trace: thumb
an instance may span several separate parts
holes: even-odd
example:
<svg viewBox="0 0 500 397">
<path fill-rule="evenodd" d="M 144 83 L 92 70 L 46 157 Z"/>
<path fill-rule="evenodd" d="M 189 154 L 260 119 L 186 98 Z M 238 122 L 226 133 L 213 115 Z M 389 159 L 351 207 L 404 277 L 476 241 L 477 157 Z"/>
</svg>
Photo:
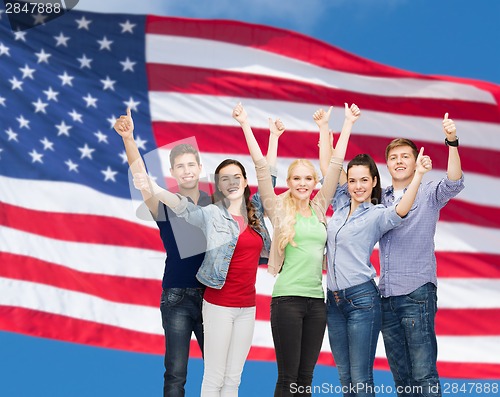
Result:
<svg viewBox="0 0 500 397">
<path fill-rule="evenodd" d="M 444 118 L 446 121 L 448 118 L 448 113 L 445 113 Z"/>
<path fill-rule="evenodd" d="M 276 123 L 274 123 L 272 118 L 270 116 L 268 119 L 269 125 L 269 129 L 271 129 L 274 125 Z"/>
<path fill-rule="evenodd" d="M 330 106 L 329 110 L 328 108 L 327 114 L 328 118 L 329 118 L 333 110 L 333 106 Z"/>
<path fill-rule="evenodd" d="M 421 147 L 418 157 L 419 158 L 421 158 L 423 155 L 424 151 L 424 147 Z"/>
<path fill-rule="evenodd" d="M 131 111 L 130 107 L 127 107 L 126 114 L 127 112 L 127 116 L 131 118 Z"/>
</svg>

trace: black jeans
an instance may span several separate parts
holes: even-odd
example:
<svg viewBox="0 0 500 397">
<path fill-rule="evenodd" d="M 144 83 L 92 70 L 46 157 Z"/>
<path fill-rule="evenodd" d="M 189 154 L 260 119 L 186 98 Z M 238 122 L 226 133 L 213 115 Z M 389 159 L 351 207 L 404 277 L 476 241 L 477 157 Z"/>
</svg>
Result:
<svg viewBox="0 0 500 397">
<path fill-rule="evenodd" d="M 326 307 L 324 299 L 293 296 L 272 297 L 271 306 L 271 324 L 278 369 L 278 377 L 274 397 L 293 396 L 311 396 L 310 389 L 312 382 L 314 369 L 322 346 L 326 324 Z"/>
</svg>

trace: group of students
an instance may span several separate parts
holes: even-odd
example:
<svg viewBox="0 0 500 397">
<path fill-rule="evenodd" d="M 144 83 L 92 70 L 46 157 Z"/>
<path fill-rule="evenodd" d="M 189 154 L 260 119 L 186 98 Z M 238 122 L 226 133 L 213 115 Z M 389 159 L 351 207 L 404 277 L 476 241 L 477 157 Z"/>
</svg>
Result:
<svg viewBox="0 0 500 397">
<path fill-rule="evenodd" d="M 160 308 L 165 336 L 164 396 L 184 396 L 190 342 L 193 331 L 203 352 L 204 368 L 201 396 L 237 396 L 242 372 L 252 343 L 256 310 L 256 274 L 259 263 L 267 263 L 269 273 L 276 276 L 271 303 L 271 327 L 279 376 L 273 396 L 310 396 L 314 368 L 318 359 L 326 327 L 344 396 L 374 396 L 373 367 L 378 336 L 382 329 L 386 353 L 399 396 L 441 396 L 436 366 L 437 349 L 434 320 L 437 308 L 436 265 L 433 240 L 440 209 L 464 188 L 455 125 L 446 113 L 443 123 L 446 144 L 449 148 L 447 177 L 435 182 L 421 183 L 423 175 L 432 168 L 432 161 L 408 139 L 394 139 L 386 149 L 387 166 L 393 183 L 383 191 L 376 163 L 368 154 L 361 154 L 352 159 L 344 172 L 343 163 L 352 128 L 361 113 L 357 105 L 345 106 L 345 120 L 335 147 L 328 126 L 332 109 L 315 111 L 313 118 L 320 130 L 319 155 L 322 180 L 309 160 L 299 159 L 290 164 L 286 178 L 288 190 L 278 196 L 275 191 L 278 140 L 286 128 L 281 120 L 269 120 L 269 147 L 265 158 L 251 129 L 247 113 L 241 104 L 237 104 L 231 115 L 241 126 L 257 173 L 258 192 L 251 197 L 245 169 L 236 159 L 226 159 L 215 169 L 215 192 L 211 198 L 197 187 L 202 167 L 197 150 L 186 144 L 175 146 L 170 153 L 171 173 L 180 187 L 177 195 L 160 187 L 147 173 L 133 136 L 134 127 L 130 110 L 116 121 L 115 129 L 123 140 L 134 181 L 158 226 L 167 255 Z M 369 259 L 376 242 L 380 242 L 380 281 L 375 283 L 376 272 Z M 273 226 L 272 239 L 264 221 L 265 214 Z M 335 212 L 328 222 L 326 213 L 331 203 Z M 327 275 L 326 300 L 322 282 L 325 268 Z M 311 195 L 320 181 L 322 186 L 312 199 Z"/>
</svg>

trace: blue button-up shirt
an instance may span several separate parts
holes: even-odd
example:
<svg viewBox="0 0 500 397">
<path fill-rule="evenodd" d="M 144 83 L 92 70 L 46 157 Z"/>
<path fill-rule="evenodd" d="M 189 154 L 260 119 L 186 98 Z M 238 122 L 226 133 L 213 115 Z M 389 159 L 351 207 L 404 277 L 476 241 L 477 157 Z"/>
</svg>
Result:
<svg viewBox="0 0 500 397">
<path fill-rule="evenodd" d="M 464 187 L 463 175 L 460 180 L 452 181 L 447 178 L 441 180 L 420 185 L 414 204 L 403 225 L 385 234 L 380 241 L 380 258 L 381 270 L 379 287 L 383 296 L 394 296 L 407 295 L 426 283 L 431 282 L 437 285 L 436 263 L 434 237 L 440 211 L 452 197 L 456 196 Z M 392 207 L 394 203 L 394 193 L 393 186 L 388 186 L 382 194 L 382 203 L 388 207 Z"/>
<path fill-rule="evenodd" d="M 368 203 L 363 203 L 349 216 L 351 200 L 346 183 L 337 189 L 333 202 L 334 214 L 328 224 L 327 255 L 328 264 L 327 273 L 327 288 L 333 291 L 344 289 L 361 284 L 370 280 L 376 276 L 376 272 L 370 261 L 370 257 L 374 246 L 383 234 L 400 224 L 404 220 L 395 212 L 395 207 L 387 208 L 381 204 L 375 205 Z"/>
</svg>

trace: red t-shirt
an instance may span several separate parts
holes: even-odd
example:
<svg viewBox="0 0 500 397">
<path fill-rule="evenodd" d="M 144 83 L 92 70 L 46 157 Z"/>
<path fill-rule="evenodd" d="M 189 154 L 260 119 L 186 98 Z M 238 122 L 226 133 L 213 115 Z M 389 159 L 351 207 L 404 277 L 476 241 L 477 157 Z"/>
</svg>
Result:
<svg viewBox="0 0 500 397">
<path fill-rule="evenodd" d="M 251 307 L 256 305 L 256 291 L 255 287 L 256 279 L 256 274 L 260 255 L 263 245 L 263 241 L 260 235 L 250 227 L 245 226 L 243 217 L 232 216 L 238 223 L 240 229 L 240 233 L 229 267 L 225 283 L 221 289 L 216 289 L 207 287 L 204 294 L 204 299 L 208 302 L 216 305 L 228 307 Z"/>
</svg>

